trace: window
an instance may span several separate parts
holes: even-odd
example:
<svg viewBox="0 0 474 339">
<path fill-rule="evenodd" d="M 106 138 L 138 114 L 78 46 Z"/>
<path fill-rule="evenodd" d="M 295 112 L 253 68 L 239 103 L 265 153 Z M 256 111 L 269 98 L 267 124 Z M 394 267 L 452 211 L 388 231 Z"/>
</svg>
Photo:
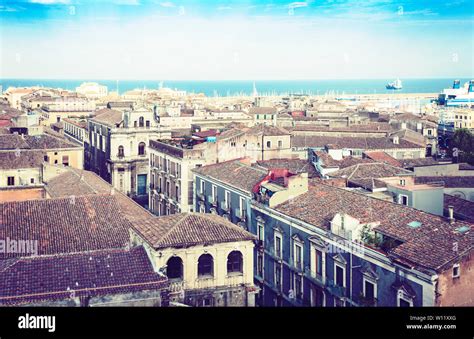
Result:
<svg viewBox="0 0 474 339">
<path fill-rule="evenodd" d="M 146 122 L 146 127 L 149 128 L 150 126 L 150 122 L 148 119 Z"/>
<path fill-rule="evenodd" d="M 278 142 L 278 148 L 282 148 L 282 142 L 280 139 Z"/>
<path fill-rule="evenodd" d="M 282 254 L 281 251 L 282 243 L 282 239 L 281 234 L 276 234 L 274 240 L 275 256 L 279 258 L 281 258 Z"/>
<path fill-rule="evenodd" d="M 246 218 L 245 217 L 245 199 L 242 197 L 240 197 L 239 202 L 239 208 L 240 214 L 239 218 L 242 219 Z"/>
<path fill-rule="evenodd" d="M 35 179 L 33 178 L 31 178 L 30 181 L 31 184 L 34 184 L 35 183 Z"/>
<path fill-rule="evenodd" d="M 263 278 L 264 274 L 264 267 L 263 258 L 263 254 L 259 252 L 257 255 L 257 274 L 258 276 Z"/>
<path fill-rule="evenodd" d="M 316 259 L 316 273 L 317 275 L 322 277 L 323 273 L 323 252 L 320 250 L 316 249 L 315 251 Z"/>
<path fill-rule="evenodd" d="M 228 255 L 227 262 L 227 273 L 242 273 L 243 271 L 243 264 L 242 253 L 239 251 L 233 251 Z"/>
<path fill-rule="evenodd" d="M 345 267 L 342 266 L 336 263 L 335 264 L 335 269 L 334 271 L 335 277 L 334 279 L 337 286 L 345 287 Z"/>
<path fill-rule="evenodd" d="M 428 129 L 427 132 L 428 135 L 432 135 L 432 130 L 430 129 Z"/>
<path fill-rule="evenodd" d="M 213 276 L 213 257 L 209 254 L 204 254 L 199 257 L 198 264 L 198 276 L 201 277 L 209 276 Z"/>
<path fill-rule="evenodd" d="M 374 281 L 368 280 L 368 279 L 364 277 L 363 282 L 363 293 L 366 299 L 375 299 L 376 297 L 376 285 Z"/>
<path fill-rule="evenodd" d="M 212 187 L 212 202 L 216 202 L 217 198 L 217 188 L 214 184 Z"/>
<path fill-rule="evenodd" d="M 294 266 L 298 268 L 302 269 L 303 264 L 302 255 L 303 248 L 301 244 L 295 242 L 294 245 Z"/>
<path fill-rule="evenodd" d="M 230 206 L 231 196 L 229 191 L 225 191 L 225 207 L 228 209 Z"/>
<path fill-rule="evenodd" d="M 203 194 L 205 193 L 205 183 L 202 179 L 200 182 L 200 193 Z"/>
<path fill-rule="evenodd" d="M 401 288 L 398 292 L 397 301 L 397 306 L 402 307 L 413 307 L 413 299 L 407 295 L 406 294 Z"/>
<path fill-rule="evenodd" d="M 274 267 L 275 269 L 275 275 L 274 277 L 275 281 L 275 285 L 278 287 L 276 288 L 281 288 L 282 282 L 282 272 L 281 265 L 276 263 Z"/>
<path fill-rule="evenodd" d="M 404 179 L 400 179 L 400 184 L 401 186 L 405 186 L 406 182 L 406 180 Z"/>
<path fill-rule="evenodd" d="M 271 141 L 267 141 L 267 148 L 271 148 Z"/>
<path fill-rule="evenodd" d="M 169 259 L 167 263 L 167 267 L 166 269 L 168 278 L 171 279 L 182 279 L 183 277 L 183 263 L 181 258 L 177 256 L 174 256 Z"/>
<path fill-rule="evenodd" d="M 302 278 L 299 274 L 294 274 L 294 289 L 295 295 L 297 299 L 302 299 L 303 297 Z"/>
<path fill-rule="evenodd" d="M 11 176 L 10 175 L 7 179 L 7 185 L 10 186 L 14 186 L 15 184 L 15 177 Z"/>
<path fill-rule="evenodd" d="M 58 164 L 58 160 L 56 158 L 54 161 L 54 164 Z"/>
<path fill-rule="evenodd" d="M 205 307 L 212 306 L 213 302 L 213 298 L 204 298 L 203 301 L 203 306 Z"/>
<path fill-rule="evenodd" d="M 118 157 L 124 157 L 124 148 L 121 144 L 118 148 Z"/>
<path fill-rule="evenodd" d="M 49 158 L 46 154 L 44 157 L 44 161 L 47 162 L 49 161 Z"/>
<path fill-rule="evenodd" d="M 144 117 L 139 117 L 139 127 L 144 127 Z"/>
<path fill-rule="evenodd" d="M 65 155 L 66 156 L 62 156 L 62 164 L 65 166 L 69 166 L 69 156 Z"/>
<path fill-rule="evenodd" d="M 145 155 L 145 150 L 146 144 L 144 142 L 140 142 L 138 148 L 138 155 Z"/>
<path fill-rule="evenodd" d="M 403 205 L 408 206 L 408 196 L 404 195 L 401 195 L 400 193 L 399 198 L 399 203 Z"/>
<path fill-rule="evenodd" d="M 455 264 L 454 266 L 453 264 L 453 278 L 459 278 L 460 276 L 460 266 L 459 264 Z"/>
<path fill-rule="evenodd" d="M 257 225 L 257 234 L 258 240 L 262 241 L 263 243 L 264 239 L 264 224 L 262 222 L 258 222 Z"/>
</svg>

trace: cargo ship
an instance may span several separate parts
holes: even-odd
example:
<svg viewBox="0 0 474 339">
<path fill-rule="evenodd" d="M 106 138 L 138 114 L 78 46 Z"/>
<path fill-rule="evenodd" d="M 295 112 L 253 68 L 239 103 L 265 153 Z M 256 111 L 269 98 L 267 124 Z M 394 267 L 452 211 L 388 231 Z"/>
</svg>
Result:
<svg viewBox="0 0 474 339">
<path fill-rule="evenodd" d="M 449 107 L 469 106 L 470 107 L 474 106 L 474 80 L 467 81 L 461 88 L 460 84 L 460 80 L 454 80 L 452 88 L 444 89 L 442 93 L 438 97 L 438 104 Z"/>
</svg>

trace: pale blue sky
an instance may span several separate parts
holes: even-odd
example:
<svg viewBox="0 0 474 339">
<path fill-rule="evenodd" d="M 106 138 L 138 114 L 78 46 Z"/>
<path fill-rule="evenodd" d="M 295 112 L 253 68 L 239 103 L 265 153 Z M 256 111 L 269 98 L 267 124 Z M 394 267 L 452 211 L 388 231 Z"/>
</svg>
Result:
<svg viewBox="0 0 474 339">
<path fill-rule="evenodd" d="M 277 1 L 226 1 L 118 0 L 112 1 L 60 0 L 0 1 L 0 41 L 1 47 L 0 78 L 188 79 L 289 79 L 358 78 L 474 77 L 474 53 L 473 0 L 430 1 L 426 0 L 375 0 L 357 1 L 353 0 Z"/>
</svg>

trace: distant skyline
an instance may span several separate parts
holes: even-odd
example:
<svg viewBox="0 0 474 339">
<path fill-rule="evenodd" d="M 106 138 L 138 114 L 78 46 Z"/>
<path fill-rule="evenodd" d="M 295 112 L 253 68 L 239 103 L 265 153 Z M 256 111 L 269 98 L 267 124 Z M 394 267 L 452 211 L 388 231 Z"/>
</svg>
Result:
<svg viewBox="0 0 474 339">
<path fill-rule="evenodd" d="M 423 78 L 474 78 L 474 2 L 467 0 L 449 0 L 445 2 L 421 0 L 391 1 L 387 0 L 263 1 L 196 1 L 117 0 L 113 1 L 58 0 L 5 1 L 0 6 L 0 43 L 1 47 L 0 78 L 59 79 L 181 80 L 259 80 Z"/>
</svg>

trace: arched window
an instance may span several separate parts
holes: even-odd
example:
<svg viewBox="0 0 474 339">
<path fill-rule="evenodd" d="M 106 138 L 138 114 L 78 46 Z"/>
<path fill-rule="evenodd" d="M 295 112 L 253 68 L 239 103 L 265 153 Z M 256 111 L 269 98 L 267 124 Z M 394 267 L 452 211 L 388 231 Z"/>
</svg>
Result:
<svg viewBox="0 0 474 339">
<path fill-rule="evenodd" d="M 144 117 L 139 117 L 139 127 L 144 127 Z"/>
<path fill-rule="evenodd" d="M 243 272 L 242 257 L 242 253 L 239 251 L 233 251 L 228 255 L 227 262 L 227 272 L 230 273 L 238 272 L 242 273 Z"/>
<path fill-rule="evenodd" d="M 209 254 L 204 254 L 199 257 L 198 264 L 198 276 L 213 276 L 213 257 Z"/>
<path fill-rule="evenodd" d="M 120 157 L 124 157 L 124 148 L 121 144 L 118 148 L 118 156 Z"/>
<path fill-rule="evenodd" d="M 167 266 L 166 270 L 168 278 L 171 279 L 183 279 L 183 263 L 181 258 L 177 256 L 175 256 L 170 258 L 167 262 Z"/>
<path fill-rule="evenodd" d="M 145 154 L 145 150 L 146 144 L 144 142 L 140 142 L 138 146 L 138 155 L 143 155 Z"/>
</svg>

